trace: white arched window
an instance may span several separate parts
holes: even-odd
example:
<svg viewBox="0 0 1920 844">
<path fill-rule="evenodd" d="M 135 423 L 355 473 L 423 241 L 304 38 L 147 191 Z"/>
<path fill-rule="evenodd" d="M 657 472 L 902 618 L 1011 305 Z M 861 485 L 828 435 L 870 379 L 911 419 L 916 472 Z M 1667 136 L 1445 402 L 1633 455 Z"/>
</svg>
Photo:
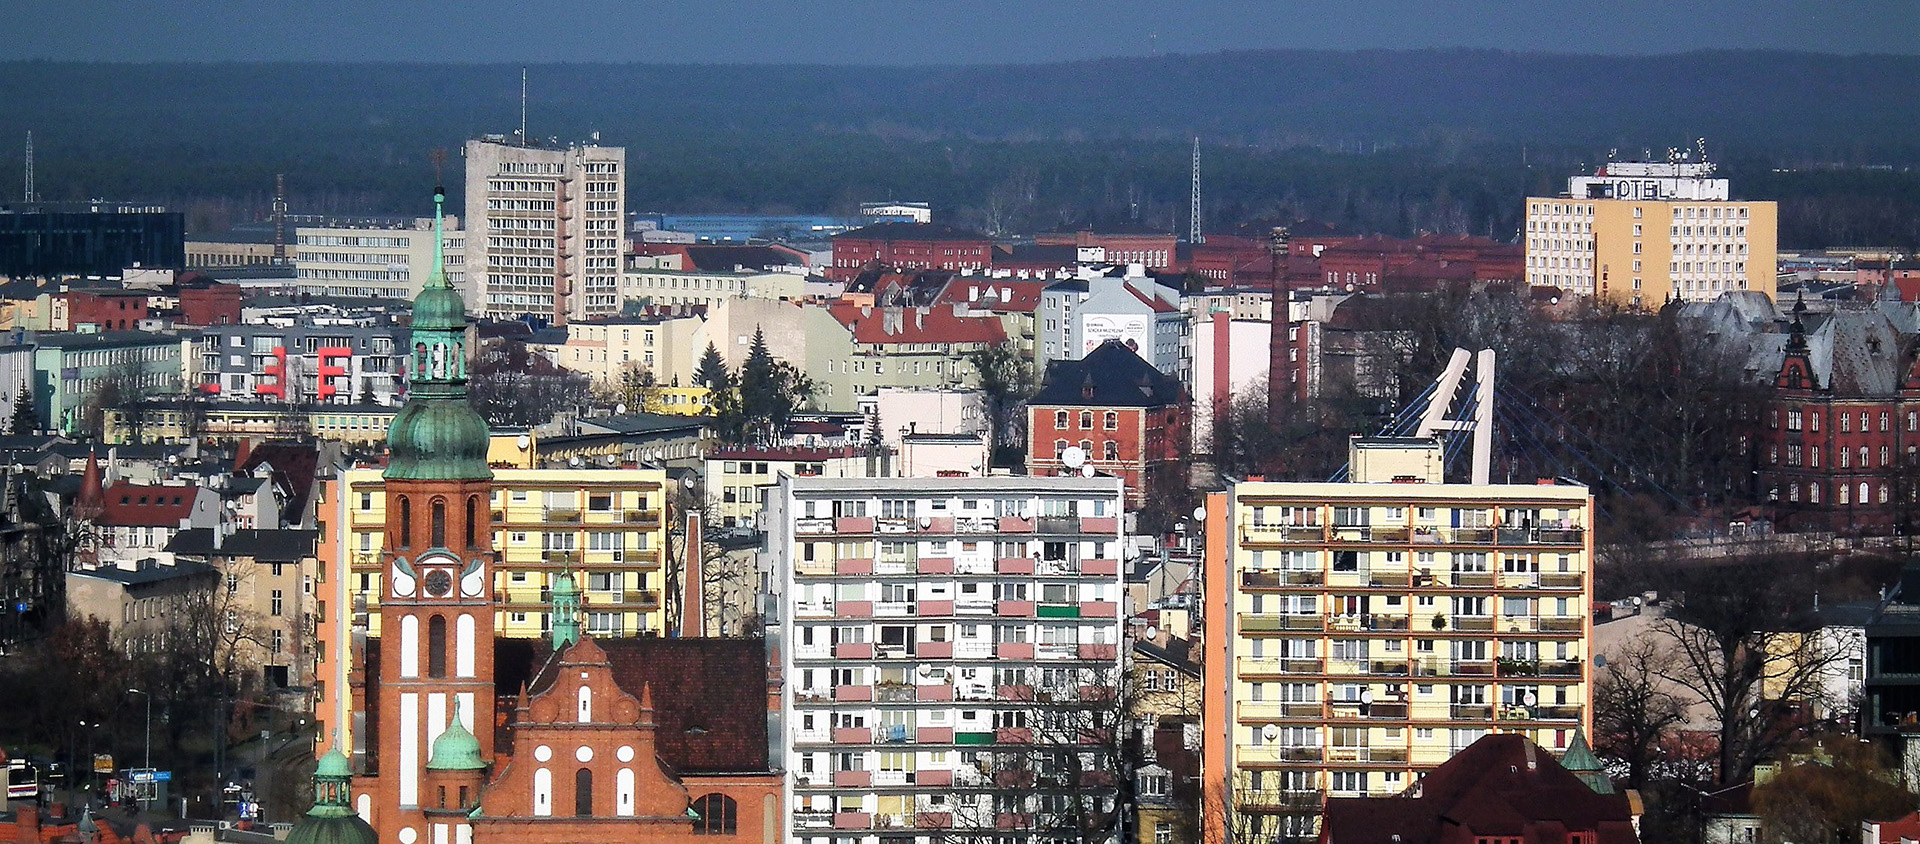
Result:
<svg viewBox="0 0 1920 844">
<path fill-rule="evenodd" d="M 583 685 L 578 688 L 578 715 L 577 720 L 582 723 L 589 723 L 592 719 L 592 693 L 590 687 Z"/>
<path fill-rule="evenodd" d="M 550 769 L 545 768 L 539 768 L 534 771 L 533 782 L 533 812 L 535 816 L 544 817 L 552 814 L 551 806 L 552 788 Z"/>
</svg>

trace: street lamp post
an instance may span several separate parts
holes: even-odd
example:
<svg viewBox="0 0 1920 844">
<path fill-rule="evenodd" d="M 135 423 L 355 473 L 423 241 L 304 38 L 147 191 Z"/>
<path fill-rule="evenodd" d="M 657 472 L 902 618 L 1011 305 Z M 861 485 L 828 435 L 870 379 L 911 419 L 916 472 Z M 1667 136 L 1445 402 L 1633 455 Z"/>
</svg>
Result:
<svg viewBox="0 0 1920 844">
<path fill-rule="evenodd" d="M 152 771 L 151 760 L 151 738 L 152 698 L 150 693 L 138 689 L 128 688 L 128 694 L 137 694 L 145 697 L 146 711 L 143 744 L 143 766 L 151 776 Z M 147 794 L 143 790 L 141 798 L 142 809 L 149 808 Z"/>
</svg>

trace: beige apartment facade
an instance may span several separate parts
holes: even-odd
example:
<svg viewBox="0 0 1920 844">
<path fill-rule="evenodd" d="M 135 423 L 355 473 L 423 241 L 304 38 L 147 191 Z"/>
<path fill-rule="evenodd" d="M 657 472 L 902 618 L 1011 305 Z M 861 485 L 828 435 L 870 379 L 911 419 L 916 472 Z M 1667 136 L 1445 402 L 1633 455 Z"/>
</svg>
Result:
<svg viewBox="0 0 1920 844">
<path fill-rule="evenodd" d="M 1444 483 L 1435 460 L 1417 459 L 1434 446 L 1408 445 L 1410 460 L 1374 460 L 1376 475 L 1356 460 L 1353 482 L 1341 483 L 1242 482 L 1208 500 L 1207 612 L 1225 634 L 1207 653 L 1206 759 L 1223 761 L 1205 773 L 1207 799 L 1241 824 L 1259 824 L 1259 835 L 1291 840 L 1312 838 L 1324 798 L 1399 794 L 1458 751 L 1489 732 L 1521 733 L 1547 749 L 1565 750 L 1577 730 L 1590 726 L 1591 495 L 1585 487 L 1558 482 L 1483 485 Z"/>
<path fill-rule="evenodd" d="M 509 319 L 526 314 L 548 318 L 559 324 L 618 313 L 624 243 L 626 149 L 593 144 L 550 147 L 509 143 L 504 136 L 491 136 L 466 142 L 466 299 L 470 312 L 483 316 Z"/>
</svg>

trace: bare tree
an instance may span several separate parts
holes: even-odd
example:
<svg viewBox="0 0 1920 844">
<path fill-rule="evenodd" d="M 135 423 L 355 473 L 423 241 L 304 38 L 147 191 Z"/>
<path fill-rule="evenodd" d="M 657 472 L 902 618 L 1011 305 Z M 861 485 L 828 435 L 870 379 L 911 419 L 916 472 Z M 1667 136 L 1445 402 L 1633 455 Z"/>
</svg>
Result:
<svg viewBox="0 0 1920 844">
<path fill-rule="evenodd" d="M 1663 675 L 1672 668 L 1672 660 L 1651 636 L 1627 642 L 1607 655 L 1594 685 L 1594 748 L 1598 754 L 1620 761 L 1626 769 L 1628 787 L 1641 788 L 1648 781 L 1662 757 L 1663 745 L 1671 738 L 1674 730 L 1684 721 L 1684 705 Z"/>
</svg>

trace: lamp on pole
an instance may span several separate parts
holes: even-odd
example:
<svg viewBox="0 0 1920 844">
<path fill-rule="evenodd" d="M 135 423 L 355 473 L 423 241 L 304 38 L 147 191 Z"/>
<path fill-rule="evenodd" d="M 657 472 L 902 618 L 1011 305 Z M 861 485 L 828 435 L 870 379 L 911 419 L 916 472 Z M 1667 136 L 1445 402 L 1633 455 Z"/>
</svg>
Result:
<svg viewBox="0 0 1920 844">
<path fill-rule="evenodd" d="M 151 770 L 151 729 L 152 701 L 150 693 L 137 689 L 129 688 L 126 693 L 144 696 L 146 703 L 146 717 L 144 733 L 144 751 L 143 766 Z"/>
</svg>

